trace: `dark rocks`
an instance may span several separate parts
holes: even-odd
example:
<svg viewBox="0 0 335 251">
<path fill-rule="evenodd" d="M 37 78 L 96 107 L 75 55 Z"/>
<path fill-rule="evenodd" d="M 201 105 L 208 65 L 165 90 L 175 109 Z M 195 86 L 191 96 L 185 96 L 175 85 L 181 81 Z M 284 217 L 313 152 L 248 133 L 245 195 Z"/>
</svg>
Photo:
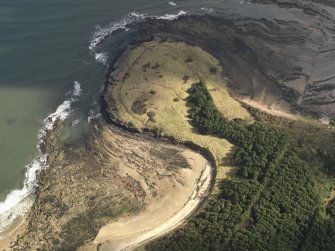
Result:
<svg viewBox="0 0 335 251">
<path fill-rule="evenodd" d="M 334 8 L 313 4 L 318 1 L 274 1 L 252 1 L 258 4 L 261 3 L 266 4 L 261 7 L 269 13 L 258 18 L 242 14 L 238 15 L 196 16 L 183 16 L 176 20 L 172 21 L 148 19 L 143 22 L 129 25 L 145 38 L 156 36 L 167 39 L 181 40 L 201 47 L 220 60 L 223 67 L 225 76 L 232 81 L 231 87 L 240 94 L 246 94 L 267 104 L 282 104 L 284 100 L 292 105 L 317 113 L 335 117 L 335 91 L 333 87 L 335 83 L 335 23 L 333 15 Z M 184 61 L 188 62 L 193 59 L 189 58 Z M 250 11 L 254 3 L 250 3 Z M 277 13 L 283 13 L 282 17 Z"/>
</svg>

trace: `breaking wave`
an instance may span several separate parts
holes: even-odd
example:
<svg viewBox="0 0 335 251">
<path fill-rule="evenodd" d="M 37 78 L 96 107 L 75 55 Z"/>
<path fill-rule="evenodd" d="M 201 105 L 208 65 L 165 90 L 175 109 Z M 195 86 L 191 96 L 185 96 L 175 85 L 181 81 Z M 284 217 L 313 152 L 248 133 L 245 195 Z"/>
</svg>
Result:
<svg viewBox="0 0 335 251">
<path fill-rule="evenodd" d="M 14 190 L 7 195 L 5 201 L 0 202 L 0 239 L 3 238 L 1 234 L 5 233 L 19 217 L 23 216 L 27 212 L 34 202 L 34 192 L 38 184 L 37 172 L 47 167 L 47 155 L 41 152 L 40 147 L 48 131 L 53 129 L 56 119 L 64 120 L 69 117 L 72 111 L 71 108 L 71 104 L 79 100 L 82 90 L 79 82 L 75 81 L 73 90 L 66 94 L 66 100 L 60 105 L 58 107 L 54 113 L 52 113 L 42 121 L 42 129 L 40 129 L 38 136 L 38 142 L 37 146 L 38 150 L 38 156 L 28 165 L 26 167 L 25 179 L 22 188 Z"/>
<path fill-rule="evenodd" d="M 96 27 L 96 31 L 94 32 L 90 41 L 89 48 L 93 52 L 97 46 L 105 39 L 110 36 L 116 31 L 121 30 L 126 30 L 128 25 L 135 22 L 139 22 L 144 20 L 148 18 L 151 18 L 165 20 L 174 20 L 183 15 L 185 15 L 188 13 L 185 11 L 181 10 L 176 14 L 167 14 L 160 16 L 151 16 L 144 14 L 136 12 L 132 12 L 130 13 L 125 17 L 117 21 L 111 23 L 111 24 L 106 27 L 102 28 L 99 26 Z M 100 58 L 98 57 L 97 61 Z M 96 56 L 97 58 L 97 53 Z"/>
<path fill-rule="evenodd" d="M 183 15 L 187 15 L 186 11 L 181 10 L 176 14 L 167 14 L 160 16 L 150 16 L 142 13 L 134 12 L 129 13 L 128 15 L 121 19 L 111 23 L 108 26 L 104 27 L 97 26 L 95 31 L 92 36 L 88 47 L 90 51 L 94 53 L 95 60 L 99 63 L 103 65 L 108 67 L 108 60 L 109 58 L 107 52 L 97 52 L 96 49 L 98 45 L 102 43 L 105 39 L 109 37 L 115 32 L 121 30 L 128 31 L 127 26 L 132 23 L 144 21 L 145 19 L 150 18 L 158 19 L 163 20 L 174 20 Z M 96 101 L 94 100 L 93 107 L 89 112 L 87 118 L 88 123 L 95 119 L 100 117 L 101 115 L 99 111 L 98 106 Z M 177 5 L 173 2 L 169 2 L 170 5 Z M 103 88 L 99 91 L 102 92 Z"/>
<path fill-rule="evenodd" d="M 108 66 L 108 54 L 105 52 L 101 52 L 103 53 L 95 53 L 95 57 L 96 61 L 105 66 Z"/>
<path fill-rule="evenodd" d="M 163 20 L 174 20 L 181 16 L 183 16 L 187 14 L 187 12 L 182 10 L 181 10 L 176 14 L 166 14 L 162 16 L 155 16 L 152 18 Z"/>
<path fill-rule="evenodd" d="M 91 123 L 91 121 L 96 119 L 100 117 L 101 115 L 97 108 L 93 108 L 89 111 L 87 119 L 88 123 Z"/>
<path fill-rule="evenodd" d="M 209 13 L 211 13 L 215 10 L 213 8 L 207 7 L 201 7 L 200 9 Z"/>
<path fill-rule="evenodd" d="M 128 24 L 142 20 L 146 18 L 146 15 L 135 12 L 132 12 L 117 22 L 112 23 L 108 26 L 104 28 L 102 28 L 99 26 L 96 27 L 96 31 L 94 33 L 90 42 L 89 49 L 92 50 L 98 45 L 107 37 L 111 35 L 114 32 L 121 29 L 122 30 L 126 29 L 126 27 Z"/>
</svg>

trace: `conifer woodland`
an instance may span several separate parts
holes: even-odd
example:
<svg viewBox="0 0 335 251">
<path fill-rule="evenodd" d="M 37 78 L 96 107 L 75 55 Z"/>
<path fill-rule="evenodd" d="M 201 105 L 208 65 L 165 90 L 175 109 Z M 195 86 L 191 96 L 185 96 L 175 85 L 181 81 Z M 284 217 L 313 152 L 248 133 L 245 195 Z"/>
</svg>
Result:
<svg viewBox="0 0 335 251">
<path fill-rule="evenodd" d="M 202 81 L 193 85 L 189 90 L 188 104 L 190 108 L 190 118 L 193 125 L 201 134 L 210 135 L 226 139 L 236 145 L 237 149 L 233 156 L 233 162 L 238 174 L 222 181 L 218 195 L 212 195 L 198 213 L 183 226 L 172 233 L 147 245 L 145 250 L 266 250 L 335 250 L 335 201 L 331 199 L 326 202 L 322 191 L 330 192 L 324 186 L 334 173 L 334 152 L 330 151 L 335 147 L 330 144 L 329 149 L 317 145 L 309 147 L 295 139 L 296 133 L 265 122 L 260 119 L 249 126 L 241 120 L 229 120 L 222 115 L 216 107 L 206 87 Z"/>
</svg>

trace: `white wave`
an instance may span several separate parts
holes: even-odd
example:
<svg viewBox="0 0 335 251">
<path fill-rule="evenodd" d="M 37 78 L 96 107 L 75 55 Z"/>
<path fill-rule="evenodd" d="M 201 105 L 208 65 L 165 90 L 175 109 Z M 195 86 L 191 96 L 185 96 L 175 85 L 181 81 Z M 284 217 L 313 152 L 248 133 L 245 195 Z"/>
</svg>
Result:
<svg viewBox="0 0 335 251">
<path fill-rule="evenodd" d="M 47 156 L 43 155 L 39 158 L 34 160 L 30 165 L 26 166 L 27 170 L 24 183 L 23 188 L 19 190 L 14 190 L 9 194 L 4 202 L 0 203 L 0 216 L 2 216 L 2 214 L 6 212 L 23 199 L 35 188 L 37 183 L 36 180 L 36 171 L 40 170 L 42 166 L 46 164 L 46 157 Z M 0 221 L 0 227 L 2 222 L 3 221 Z"/>
<path fill-rule="evenodd" d="M 209 13 L 211 13 L 215 10 L 213 8 L 207 7 L 201 7 L 200 9 Z"/>
<path fill-rule="evenodd" d="M 71 109 L 71 100 L 65 100 L 61 105 L 57 107 L 56 111 L 43 120 L 43 127 L 40 131 L 39 139 L 43 140 L 42 139 L 45 135 L 48 130 L 52 130 L 55 122 L 58 118 L 62 120 L 64 120 L 70 115 Z"/>
<path fill-rule="evenodd" d="M 74 127 L 78 125 L 80 121 L 78 120 L 80 119 L 76 119 L 72 121 L 71 126 Z"/>
<path fill-rule="evenodd" d="M 90 41 L 89 48 L 93 52 L 97 46 L 106 38 L 112 35 L 115 31 L 120 30 L 127 30 L 127 26 L 132 23 L 142 21 L 148 18 L 151 18 L 163 20 L 174 20 L 183 15 L 185 15 L 188 13 L 185 11 L 181 10 L 176 14 L 167 14 L 160 16 L 149 16 L 145 14 L 134 12 L 132 12 L 125 17 L 118 21 L 112 23 L 108 26 L 104 28 L 102 28 L 99 26 L 96 27 L 96 31 L 94 32 L 92 37 Z"/>
<path fill-rule="evenodd" d="M 91 109 L 89 112 L 87 120 L 89 124 L 92 120 L 99 118 L 101 115 L 99 111 L 97 110 L 99 109 Z"/>
<path fill-rule="evenodd" d="M 81 85 L 78 81 L 74 81 L 74 87 L 73 94 L 76 98 L 77 97 L 81 96 L 82 92 Z"/>
<path fill-rule="evenodd" d="M 105 66 L 108 66 L 108 54 L 104 52 L 102 53 L 95 53 L 95 57 L 96 61 Z"/>
<path fill-rule="evenodd" d="M 20 201 L 15 208 L 13 208 L 0 215 L 0 233 L 4 233 L 6 230 L 8 234 L 12 231 L 8 231 L 11 230 L 15 230 L 14 226 L 11 228 L 12 225 L 15 220 L 22 216 L 22 212 L 27 212 L 32 205 L 33 203 L 33 198 L 31 198 L 27 196 Z M 0 240 L 6 237 L 0 235 Z"/>
<path fill-rule="evenodd" d="M 135 12 L 132 12 L 122 19 L 116 22 L 111 23 L 108 27 L 102 28 L 99 26 L 97 27 L 97 31 L 94 33 L 92 38 L 90 42 L 89 49 L 92 50 L 98 45 L 107 37 L 111 35 L 114 32 L 118 30 L 124 30 L 128 24 L 145 19 L 146 15 Z"/>
<path fill-rule="evenodd" d="M 155 19 L 165 20 L 169 20 L 171 21 L 176 19 L 180 17 L 181 16 L 185 15 L 188 13 L 185 11 L 181 10 L 176 14 L 166 14 L 162 16 L 154 16 Z"/>
<path fill-rule="evenodd" d="M 172 6 L 176 6 L 177 4 L 174 2 L 168 2 L 168 4 Z"/>
<path fill-rule="evenodd" d="M 32 163 L 26 166 L 25 180 L 21 189 L 16 189 L 9 193 L 4 201 L 0 203 L 0 234 L 8 229 L 17 218 L 25 214 L 32 205 L 34 201 L 33 194 L 38 184 L 37 176 L 37 172 L 47 167 L 47 155 L 42 153 L 40 146 L 45 136 L 49 130 L 52 130 L 57 119 L 64 120 L 71 114 L 71 104 L 76 101 L 81 94 L 82 90 L 79 82 L 75 81 L 73 91 L 67 93 L 70 97 L 57 107 L 56 111 L 43 120 L 42 124 L 42 128 L 39 132 L 38 137 L 38 145 L 37 145 L 39 156 L 32 161 Z"/>
<path fill-rule="evenodd" d="M 6 198 L 4 202 L 0 203 L 0 233 L 6 230 L 18 217 L 23 215 L 33 204 L 33 199 L 26 198 L 33 193 L 36 188 L 37 184 L 37 171 L 43 169 L 46 165 L 47 159 L 47 155 L 42 155 L 33 161 L 30 165 L 26 166 L 27 171 L 26 171 L 24 184 L 22 189 L 13 190 Z"/>
</svg>

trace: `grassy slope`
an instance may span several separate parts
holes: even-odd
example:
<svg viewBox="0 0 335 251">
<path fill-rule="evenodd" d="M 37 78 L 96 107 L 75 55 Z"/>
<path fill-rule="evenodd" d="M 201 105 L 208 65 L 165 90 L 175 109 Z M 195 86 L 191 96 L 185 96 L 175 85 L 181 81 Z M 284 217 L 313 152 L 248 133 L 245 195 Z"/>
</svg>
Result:
<svg viewBox="0 0 335 251">
<path fill-rule="evenodd" d="M 333 164 L 331 157 L 333 153 L 332 134 L 305 122 L 274 118 L 262 119 L 253 110 L 249 110 L 256 118 L 271 127 L 275 127 L 289 134 L 287 149 L 264 167 L 256 172 L 264 178 L 251 178 L 243 175 L 254 172 L 252 167 L 240 165 L 238 174 L 225 181 L 216 197 L 207 204 L 202 212 L 191 220 L 189 224 L 165 238 L 148 246 L 149 249 L 192 250 L 221 249 L 223 245 L 228 248 L 266 249 L 270 247 L 293 249 L 297 247 L 309 249 L 313 242 L 314 231 L 332 231 L 331 225 L 333 221 L 325 221 L 330 217 L 328 212 L 332 201 L 331 197 L 322 206 L 322 200 L 329 196 L 334 183 L 332 178 L 325 173 L 324 166 Z M 174 136 L 182 140 L 190 140 L 198 144 L 209 148 L 216 158 L 218 163 L 224 166 L 223 160 L 232 149 L 232 144 L 227 141 L 227 135 L 199 135 L 188 119 L 190 108 L 187 103 L 188 90 L 193 83 L 204 80 L 208 91 L 220 113 L 229 119 L 240 118 L 250 123 L 251 115 L 233 99 L 229 95 L 219 73 L 221 69 L 216 60 L 198 48 L 188 46 L 182 43 L 158 43 L 154 41 L 145 44 L 131 51 L 121 62 L 121 71 L 116 78 L 117 85 L 108 87 L 116 102 L 119 118 L 125 122 L 130 122 L 135 126 L 141 128 L 147 127 L 161 130 L 164 134 Z M 136 100 L 140 105 L 139 111 L 132 111 L 132 106 Z M 257 125 L 254 130 L 262 130 L 272 136 L 272 132 L 262 126 L 257 129 Z M 321 141 L 328 142 L 326 149 L 320 145 Z M 319 239 L 326 238 L 332 235 L 323 234 Z M 318 139 L 315 138 L 316 132 L 323 136 Z M 185 76 L 189 77 L 187 81 L 182 80 Z M 298 158 L 309 161 L 310 165 Z M 305 241 L 301 241 L 301 236 L 305 236 Z M 257 132 L 253 131 L 254 136 L 258 137 Z"/>
<path fill-rule="evenodd" d="M 185 99 L 188 96 L 187 91 L 193 83 L 202 79 L 206 80 L 207 86 L 217 105 L 222 112 L 229 118 L 239 118 L 247 120 L 251 120 L 250 114 L 237 102 L 229 96 L 225 83 L 221 77 L 221 68 L 218 61 L 207 53 L 197 47 L 193 47 L 180 42 L 168 42 L 160 43 L 157 41 L 152 41 L 144 44 L 130 51 L 127 55 L 122 57 L 118 68 L 119 72 L 116 78 L 117 85 L 109 86 L 108 91 L 115 101 L 118 108 L 118 117 L 125 122 L 131 122 L 135 127 L 142 128 L 156 128 L 162 131 L 163 134 L 173 136 L 182 141 L 191 141 L 201 146 L 206 147 L 212 152 L 217 161 L 218 165 L 228 167 L 225 162 L 225 158 L 233 149 L 233 145 L 226 140 L 211 136 L 198 134 L 190 124 L 188 120 L 188 112 L 189 108 Z M 132 111 L 132 106 L 135 101 L 139 101 L 145 111 L 142 115 Z M 218 173 L 218 177 L 223 177 L 228 168 L 219 168 Z M 147 114 L 151 115 L 151 121 Z"/>
<path fill-rule="evenodd" d="M 190 92 L 190 100 L 193 104 L 191 115 L 194 126 L 207 133 L 232 140 L 240 147 L 234 158 L 239 171 L 237 176 L 222 183 L 221 192 L 216 198 L 211 200 L 205 207 L 184 226 L 173 233 L 148 245 L 145 249 L 152 250 L 220 250 L 224 249 L 231 250 L 335 250 L 335 204 L 334 199 L 328 199 L 326 203 L 322 201 L 331 192 L 327 189 L 332 179 L 330 175 L 334 170 L 334 164 L 330 163 L 334 157 L 334 146 L 331 142 L 333 132 L 306 122 L 292 121 L 286 126 L 284 120 L 250 110 L 256 117 L 264 122 L 247 126 L 239 125 L 235 122 L 222 117 L 215 107 L 212 99 L 203 84 L 199 83 L 194 86 Z M 318 130 L 322 139 L 315 137 Z M 327 147 L 321 146 L 321 142 L 328 143 Z M 288 136 L 282 138 L 284 131 Z M 306 142 L 312 143 L 306 148 Z M 326 135 L 331 138 L 327 141 Z"/>
</svg>

